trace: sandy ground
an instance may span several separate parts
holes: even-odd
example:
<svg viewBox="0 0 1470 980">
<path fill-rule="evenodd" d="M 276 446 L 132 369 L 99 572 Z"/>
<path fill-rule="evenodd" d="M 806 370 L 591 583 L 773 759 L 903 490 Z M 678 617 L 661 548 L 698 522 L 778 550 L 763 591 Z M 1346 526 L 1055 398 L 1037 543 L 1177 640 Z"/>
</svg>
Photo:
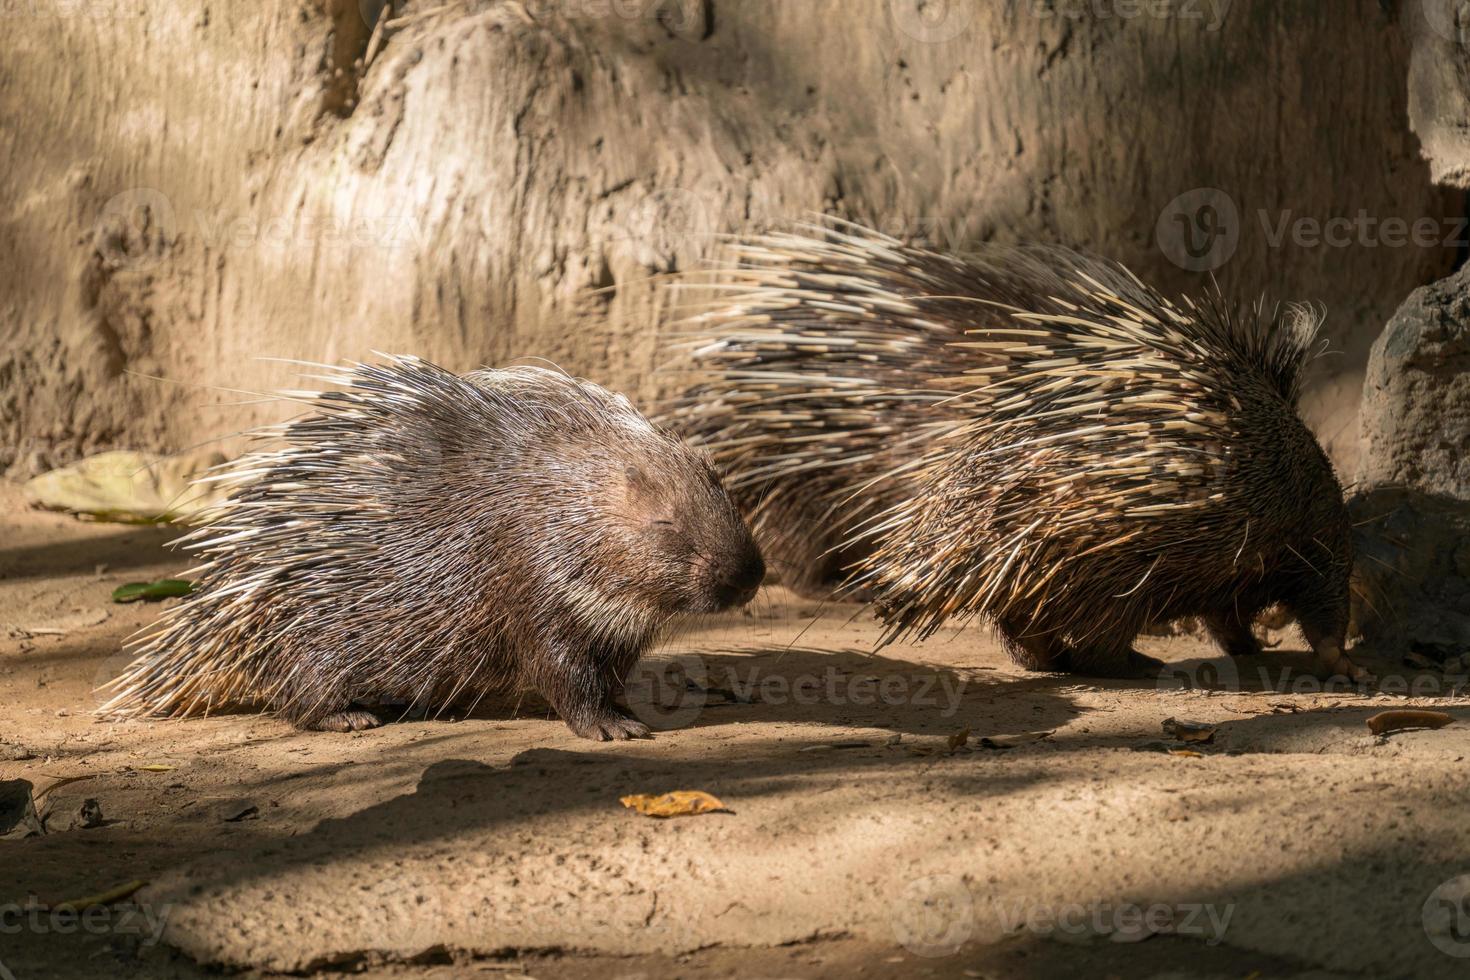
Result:
<svg viewBox="0 0 1470 980">
<path fill-rule="evenodd" d="M 1192 637 L 1145 639 L 1144 648 L 1172 665 L 1161 681 L 1098 683 L 1017 672 L 981 629 L 872 653 L 877 631 L 860 609 L 813 604 L 770 588 L 749 609 L 676 635 L 634 684 L 634 708 L 664 729 L 654 741 L 599 745 L 578 740 L 531 699 L 483 705 L 470 719 L 409 720 L 357 735 L 300 733 L 265 715 L 122 724 L 94 721 L 94 685 L 118 669 L 121 640 L 160 610 L 108 601 L 116 584 L 180 572 L 186 563 L 162 547 L 168 530 L 91 524 L 23 509 L 12 485 L 0 487 L 0 780 L 28 779 L 49 811 L 46 835 L 0 841 L 0 977 L 201 976 L 224 968 L 254 974 L 350 971 L 390 977 L 647 977 L 1454 976 L 1470 968 L 1470 881 L 1470 723 L 1452 679 L 1366 658 L 1394 693 L 1329 689 L 1290 669 L 1305 660 L 1294 637 L 1257 662 L 1229 662 Z M 639 816 L 618 803 L 623 794 L 705 789 L 732 811 L 665 821 Z M 1363 721 L 1376 711 L 1410 705 L 1443 708 L 1462 721 L 1440 730 L 1371 737 Z M 95 894 L 136 879 L 149 883 L 132 898 L 82 918 L 26 909 Z M 1215 725 L 1212 742 L 1185 743 L 1162 732 L 1169 717 Z M 101 826 L 71 828 L 87 799 L 101 806 Z M 983 740 L 1045 732 L 1007 748 Z"/>
</svg>

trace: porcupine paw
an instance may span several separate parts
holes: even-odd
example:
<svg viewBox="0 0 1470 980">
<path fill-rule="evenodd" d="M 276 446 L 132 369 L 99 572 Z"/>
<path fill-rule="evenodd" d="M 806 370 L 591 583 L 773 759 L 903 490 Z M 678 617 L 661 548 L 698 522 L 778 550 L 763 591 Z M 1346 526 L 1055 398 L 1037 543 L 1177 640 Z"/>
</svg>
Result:
<svg viewBox="0 0 1470 980">
<path fill-rule="evenodd" d="M 649 727 L 613 708 L 608 707 L 583 719 L 567 720 L 568 726 L 576 736 L 596 741 L 619 741 L 652 737 Z"/>
<path fill-rule="evenodd" d="M 310 726 L 313 730 L 333 732 L 355 732 L 379 727 L 384 723 L 375 715 L 363 709 L 347 709 L 326 715 Z"/>
<path fill-rule="evenodd" d="M 1123 656 L 1112 654 L 1088 658 L 1074 654 L 1071 663 L 1072 672 L 1080 675 L 1116 679 L 1151 679 L 1159 676 L 1166 666 L 1162 661 L 1138 651 L 1130 647 Z"/>
<path fill-rule="evenodd" d="M 1330 651 L 1317 654 L 1314 673 L 1320 678 L 1326 680 L 1339 676 L 1347 678 L 1356 684 L 1372 684 L 1378 682 L 1376 675 L 1352 661 L 1344 654 L 1339 651 Z"/>
</svg>

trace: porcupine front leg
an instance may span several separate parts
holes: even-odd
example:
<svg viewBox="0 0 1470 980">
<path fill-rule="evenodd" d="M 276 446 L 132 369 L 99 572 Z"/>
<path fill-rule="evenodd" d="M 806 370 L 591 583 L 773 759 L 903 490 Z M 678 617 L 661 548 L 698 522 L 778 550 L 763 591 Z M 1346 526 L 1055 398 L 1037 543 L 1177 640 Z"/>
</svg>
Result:
<svg viewBox="0 0 1470 980">
<path fill-rule="evenodd" d="M 563 640 L 548 642 L 534 659 L 536 663 L 528 681 L 549 703 L 575 735 L 597 741 L 614 741 L 652 737 L 648 726 L 630 717 L 615 704 L 614 698 L 622 692 L 622 680 L 637 658 L 614 654 L 599 658 L 594 651 Z"/>
</svg>

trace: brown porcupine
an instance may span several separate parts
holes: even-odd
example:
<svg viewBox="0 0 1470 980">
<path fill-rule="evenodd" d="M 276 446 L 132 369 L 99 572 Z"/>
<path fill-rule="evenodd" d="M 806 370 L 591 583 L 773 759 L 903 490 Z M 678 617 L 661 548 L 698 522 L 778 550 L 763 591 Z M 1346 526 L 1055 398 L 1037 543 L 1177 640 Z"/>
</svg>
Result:
<svg viewBox="0 0 1470 980">
<path fill-rule="evenodd" d="M 178 542 L 203 556 L 193 591 L 140 641 L 139 655 L 109 687 L 113 698 L 99 710 L 113 716 L 192 715 L 230 706 L 266 705 L 300 727 L 342 731 L 378 725 L 370 708 L 390 701 L 436 711 L 511 686 L 529 687 L 544 696 L 576 735 L 601 740 L 646 736 L 649 729 L 614 706 L 628 672 L 663 627 L 680 614 L 718 611 L 750 600 L 765 570 L 748 528 L 704 455 L 650 424 L 621 394 L 540 367 L 515 367 L 456 375 L 412 356 L 325 370 L 340 390 L 304 395 L 312 410 L 294 421 L 261 432 L 285 447 L 249 454 L 207 478 L 227 482 L 232 493 L 203 527 Z"/>
<path fill-rule="evenodd" d="M 914 247 L 849 223 L 832 221 L 801 234 L 766 235 L 741 244 L 715 303 L 691 320 L 694 382 L 666 411 L 664 419 L 709 449 L 744 507 L 771 564 L 801 589 L 821 589 L 841 583 L 873 600 L 886 624 L 885 641 L 909 633 L 927 637 L 949 618 L 983 617 L 997 628 L 1014 660 L 1028 668 L 1110 676 L 1137 675 L 1160 665 L 1132 649 L 1135 636 L 1147 624 L 1197 616 L 1232 655 L 1259 652 L 1251 624 L 1266 606 L 1281 602 L 1296 616 L 1324 671 L 1367 677 L 1344 656 L 1353 547 L 1342 492 L 1325 454 L 1295 411 L 1302 371 L 1311 354 L 1318 318 L 1305 308 L 1236 310 L 1216 292 L 1201 301 L 1170 302 L 1120 266 L 1060 248 L 995 247 L 961 258 Z"/>
</svg>

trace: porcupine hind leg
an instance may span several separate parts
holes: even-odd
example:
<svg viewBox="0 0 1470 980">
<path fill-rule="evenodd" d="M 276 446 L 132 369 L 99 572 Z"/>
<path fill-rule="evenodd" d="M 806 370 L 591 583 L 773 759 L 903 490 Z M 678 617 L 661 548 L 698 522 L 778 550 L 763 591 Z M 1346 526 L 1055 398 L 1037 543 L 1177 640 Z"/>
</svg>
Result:
<svg viewBox="0 0 1470 980">
<path fill-rule="evenodd" d="M 332 732 L 353 732 L 379 727 L 384 723 L 379 717 L 354 702 L 346 675 L 330 665 L 329 659 L 303 654 L 277 691 L 273 700 L 279 714 L 299 729 Z"/>
<path fill-rule="evenodd" d="M 996 623 L 996 628 L 1009 655 L 1016 664 L 1028 670 L 1063 672 L 1069 669 L 1070 651 L 1056 633 L 1027 632 L 1031 628 L 1012 620 L 1002 620 Z"/>
<path fill-rule="evenodd" d="M 1106 678 L 1138 679 L 1156 677 L 1164 670 L 1164 663 L 1135 649 L 1133 643 L 1143 625 L 1141 621 L 1128 620 L 1111 626 L 1105 633 L 1073 648 L 1069 665 L 1071 672 L 1079 675 Z"/>
<path fill-rule="evenodd" d="M 615 741 L 652 737 L 648 726 L 629 716 L 615 704 L 615 696 L 622 694 L 622 682 L 637 656 L 614 655 L 600 661 L 592 652 L 566 643 L 556 643 L 537 658 L 536 666 L 528 680 L 549 703 L 575 735 L 595 741 Z"/>
<path fill-rule="evenodd" d="M 1253 616 L 1246 616 L 1232 608 L 1203 617 L 1205 626 L 1210 635 L 1223 650 L 1232 657 L 1250 656 L 1262 654 L 1262 648 L 1252 629 Z"/>
</svg>

